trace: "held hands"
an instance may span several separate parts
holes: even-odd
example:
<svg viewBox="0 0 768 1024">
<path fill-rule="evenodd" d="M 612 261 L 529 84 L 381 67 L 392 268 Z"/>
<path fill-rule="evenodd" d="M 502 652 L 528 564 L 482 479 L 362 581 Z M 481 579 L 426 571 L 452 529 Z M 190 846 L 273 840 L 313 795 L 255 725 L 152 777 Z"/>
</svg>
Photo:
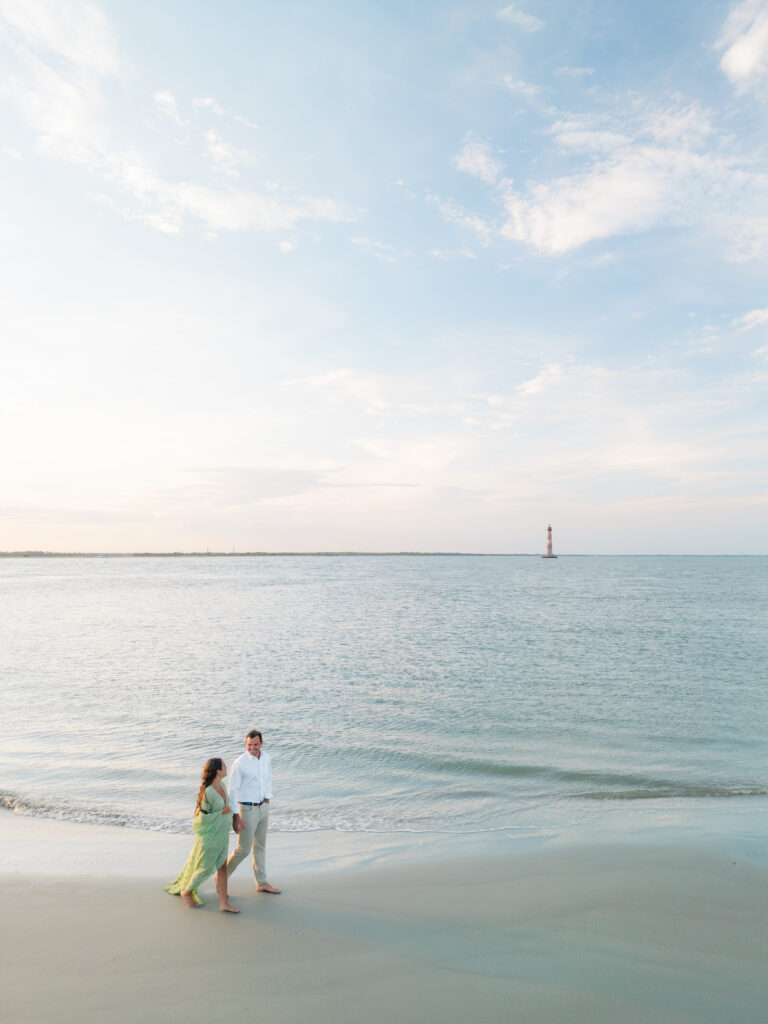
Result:
<svg viewBox="0 0 768 1024">
<path fill-rule="evenodd" d="M 243 822 L 239 813 L 234 813 L 233 818 L 233 830 L 235 834 L 239 834 L 245 827 Z"/>
</svg>

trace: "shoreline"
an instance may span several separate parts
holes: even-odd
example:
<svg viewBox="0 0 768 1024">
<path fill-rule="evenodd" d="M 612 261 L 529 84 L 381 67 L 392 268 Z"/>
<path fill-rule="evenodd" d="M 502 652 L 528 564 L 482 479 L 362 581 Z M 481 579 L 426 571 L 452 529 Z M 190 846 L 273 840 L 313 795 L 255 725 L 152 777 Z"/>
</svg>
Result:
<svg viewBox="0 0 768 1024">
<path fill-rule="evenodd" d="M 236 917 L 219 913 L 211 879 L 200 889 L 206 906 L 191 912 L 162 891 L 168 869 L 178 869 L 190 837 L 150 833 L 113 840 L 113 859 L 105 865 L 102 833 L 129 831 L 45 822 L 59 832 L 60 867 L 72 869 L 72 851 L 83 850 L 83 830 L 89 835 L 97 870 L 83 862 L 80 872 L 41 875 L 32 855 L 43 837 L 40 829 L 26 828 L 27 871 L 4 872 L 0 890 L 2 913 L 2 987 L 5 1018 L 14 1024 L 189 1020 L 212 1022 L 261 1015 L 275 1024 L 326 1021 L 342 1024 L 440 1019 L 451 1024 L 471 1018 L 492 1024 L 518 1019 L 526 1024 L 642 1024 L 752 1024 L 763 1016 L 768 994 L 764 965 L 768 946 L 768 870 L 762 838 L 754 834 L 688 838 L 672 829 L 653 835 L 574 840 L 555 837 L 544 845 L 517 844 L 491 854 L 398 861 L 347 868 L 334 851 L 335 868 L 277 865 L 290 846 L 270 837 L 271 877 L 284 887 L 282 896 L 257 895 L 245 866 L 230 881 L 230 897 L 242 912 Z M 143 849 L 146 873 L 116 880 L 123 856 Z M 7 815 L 0 820 L 7 847 Z"/>
<path fill-rule="evenodd" d="M 524 825 L 474 831 L 377 832 L 332 830 L 286 831 L 270 828 L 268 845 L 269 869 L 286 876 L 402 866 L 509 855 L 514 857 L 549 848 L 580 848 L 586 845 L 628 845 L 658 847 L 686 845 L 697 848 L 730 851 L 768 865 L 768 797 L 755 795 L 732 798 L 708 798 L 682 800 L 606 801 L 603 807 L 589 806 L 593 813 L 586 819 L 550 820 L 546 813 Z M 187 855 L 194 833 L 117 826 L 18 813 L 0 806 L 0 876 L 31 874 L 37 877 L 159 877 L 167 873 L 172 879 Z M 230 834 L 230 851 L 236 842 Z"/>
</svg>

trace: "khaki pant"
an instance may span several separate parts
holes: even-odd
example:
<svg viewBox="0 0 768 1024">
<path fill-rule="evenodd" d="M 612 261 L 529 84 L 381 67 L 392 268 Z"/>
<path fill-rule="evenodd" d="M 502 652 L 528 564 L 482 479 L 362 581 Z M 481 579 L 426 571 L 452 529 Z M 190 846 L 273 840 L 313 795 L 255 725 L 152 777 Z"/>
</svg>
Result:
<svg viewBox="0 0 768 1024">
<path fill-rule="evenodd" d="M 264 803 L 260 806 L 253 806 L 239 805 L 239 811 L 244 828 L 239 834 L 237 846 L 226 863 L 228 878 L 241 862 L 252 852 L 253 869 L 257 886 L 267 883 L 266 869 L 266 841 L 269 813 L 269 804 Z"/>
</svg>

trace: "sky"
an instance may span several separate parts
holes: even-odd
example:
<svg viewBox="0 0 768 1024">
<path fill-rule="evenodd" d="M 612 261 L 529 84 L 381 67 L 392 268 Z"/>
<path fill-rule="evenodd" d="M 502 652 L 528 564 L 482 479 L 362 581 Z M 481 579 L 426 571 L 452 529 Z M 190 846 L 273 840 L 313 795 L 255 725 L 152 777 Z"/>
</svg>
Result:
<svg viewBox="0 0 768 1024">
<path fill-rule="evenodd" d="M 768 0 L 645 0 L 408 1 L 394 0 L 0 0 L 0 482 L 0 551 L 542 551 L 551 522 L 556 553 L 768 554 L 765 481 L 768 360 Z"/>
</svg>

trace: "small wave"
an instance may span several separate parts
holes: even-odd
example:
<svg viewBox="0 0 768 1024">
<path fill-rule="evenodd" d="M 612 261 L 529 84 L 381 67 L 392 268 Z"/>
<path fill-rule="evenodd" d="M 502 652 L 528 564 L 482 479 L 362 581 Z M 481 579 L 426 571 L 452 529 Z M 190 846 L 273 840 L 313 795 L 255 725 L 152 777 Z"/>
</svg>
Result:
<svg viewBox="0 0 768 1024">
<path fill-rule="evenodd" d="M 289 834 L 303 834 L 327 832 L 380 835 L 404 834 L 423 835 L 442 834 L 459 836 L 487 833 L 524 831 L 533 832 L 555 828 L 555 825 L 501 825 L 474 828 L 470 827 L 450 829 L 424 826 L 415 827 L 405 822 L 372 817 L 354 820 L 345 815 L 320 819 L 307 812 L 297 811 L 286 811 L 270 824 L 270 831 Z M 177 834 L 192 834 L 191 824 L 181 819 L 156 817 L 96 807 L 88 807 L 62 801 L 49 803 L 9 792 L 0 792 L 0 807 L 18 815 L 59 820 L 79 824 L 92 824 Z"/>
<path fill-rule="evenodd" d="M 433 820 L 431 816 L 418 820 L 374 815 L 351 815 L 342 811 L 320 815 L 310 810 L 286 808 L 275 813 L 270 825 L 272 832 L 290 834 L 305 834 L 325 832 L 382 835 L 404 834 L 421 835 L 467 835 L 503 832 L 538 832 L 565 826 L 566 822 L 541 824 L 475 823 L 458 818 L 455 827 L 445 827 L 448 823 L 443 815 Z M 47 802 L 0 790 L 0 807 L 17 815 L 58 820 L 66 822 L 187 835 L 192 833 L 191 820 L 134 813 L 119 809 L 80 805 L 65 801 Z M 580 800 L 593 801 L 630 801 L 680 799 L 720 799 L 768 796 L 768 789 L 761 787 L 728 788 L 703 785 L 675 785 L 665 784 L 619 789 L 599 789 L 560 795 L 560 799 L 572 803 Z M 505 817 L 532 809 L 533 805 L 529 799 L 506 809 Z"/>
<path fill-rule="evenodd" d="M 660 783 L 658 786 L 625 790 L 605 790 L 573 794 L 575 798 L 595 801 L 626 800 L 683 799 L 724 799 L 742 797 L 756 797 L 768 795 L 768 789 L 759 787 L 730 788 L 702 785 L 677 785 Z"/>
<path fill-rule="evenodd" d="M 93 824 L 181 834 L 192 832 L 191 824 L 181 819 L 153 817 L 149 815 L 96 807 L 88 807 L 63 801 L 48 803 L 8 792 L 0 792 L 0 807 L 19 815 L 46 818 L 78 823 Z"/>
<path fill-rule="evenodd" d="M 556 794 L 564 798 L 597 800 L 650 799 L 665 797 L 690 798 L 720 798 L 768 795 L 766 786 L 724 786 L 715 782 L 688 783 L 682 780 L 659 778 L 638 773 L 560 768 L 554 765 L 518 764 L 476 759 L 459 759 L 452 761 L 427 757 L 423 761 L 430 769 L 455 774 L 514 779 L 537 779 L 550 784 L 541 796 Z"/>
</svg>

